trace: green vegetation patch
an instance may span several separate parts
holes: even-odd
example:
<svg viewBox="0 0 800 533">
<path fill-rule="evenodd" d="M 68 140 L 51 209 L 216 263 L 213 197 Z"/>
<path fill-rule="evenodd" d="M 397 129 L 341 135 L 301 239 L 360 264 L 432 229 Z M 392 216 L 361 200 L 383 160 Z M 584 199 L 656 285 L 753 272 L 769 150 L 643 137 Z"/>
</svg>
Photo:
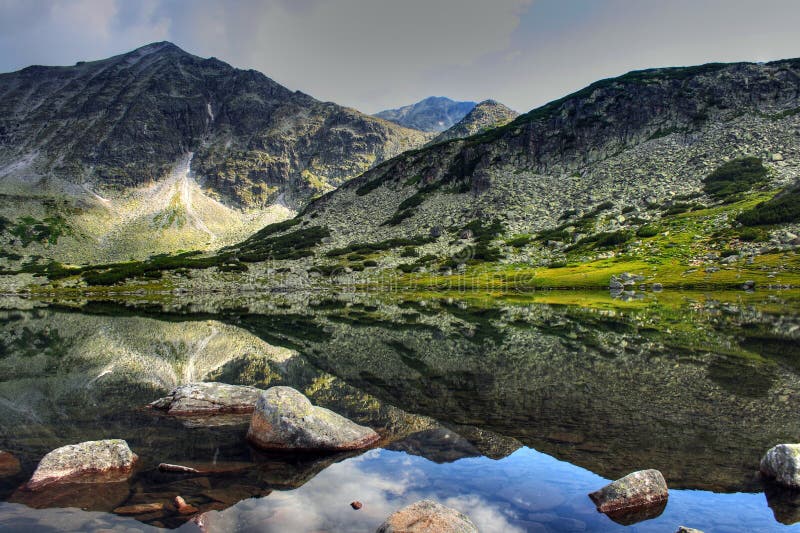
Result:
<svg viewBox="0 0 800 533">
<path fill-rule="evenodd" d="M 411 238 L 394 238 L 374 243 L 353 243 L 345 247 L 333 249 L 327 252 L 327 257 L 337 257 L 354 253 L 364 256 L 373 253 L 401 247 L 414 247 L 430 243 L 436 240 L 432 237 L 418 236 Z"/>
<path fill-rule="evenodd" d="M 705 192 L 716 199 L 724 199 L 750 190 L 756 185 L 764 181 L 767 176 L 768 169 L 764 167 L 760 158 L 754 157 L 747 157 L 733 160 L 723 164 L 703 180 Z"/>
<path fill-rule="evenodd" d="M 23 247 L 26 247 L 32 243 L 37 242 L 41 244 L 56 244 L 61 236 L 68 234 L 71 232 L 66 220 L 59 216 L 45 218 L 41 221 L 29 216 L 25 216 L 18 219 L 16 223 L 12 225 L 8 219 L 3 219 L 0 223 L 0 231 L 7 230 L 20 241 Z"/>
<path fill-rule="evenodd" d="M 781 192 L 771 199 L 767 201 L 760 203 L 751 209 L 745 211 L 738 215 L 737 220 L 746 226 L 756 226 L 789 223 L 800 221 L 800 183 Z"/>
</svg>

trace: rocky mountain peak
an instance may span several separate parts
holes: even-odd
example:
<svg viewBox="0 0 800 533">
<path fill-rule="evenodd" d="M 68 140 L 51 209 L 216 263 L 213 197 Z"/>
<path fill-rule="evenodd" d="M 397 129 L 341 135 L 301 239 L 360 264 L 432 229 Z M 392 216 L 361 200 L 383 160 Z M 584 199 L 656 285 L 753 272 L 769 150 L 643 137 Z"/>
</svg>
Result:
<svg viewBox="0 0 800 533">
<path fill-rule="evenodd" d="M 463 118 L 476 104 L 470 101 L 455 101 L 446 97 L 430 96 L 418 102 L 395 109 L 385 110 L 374 115 L 378 117 L 403 126 L 427 132 L 441 132 L 446 130 Z"/>
<path fill-rule="evenodd" d="M 443 132 L 432 141 L 431 144 L 458 138 L 464 138 L 487 130 L 496 127 L 504 125 L 516 118 L 519 114 L 511 109 L 495 100 L 489 99 L 478 103 L 464 118 L 447 130 Z"/>
</svg>

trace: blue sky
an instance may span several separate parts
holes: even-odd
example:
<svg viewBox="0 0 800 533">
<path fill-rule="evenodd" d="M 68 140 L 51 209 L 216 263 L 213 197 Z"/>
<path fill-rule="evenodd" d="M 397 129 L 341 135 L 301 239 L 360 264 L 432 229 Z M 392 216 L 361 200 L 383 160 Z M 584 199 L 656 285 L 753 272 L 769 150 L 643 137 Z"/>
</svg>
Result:
<svg viewBox="0 0 800 533">
<path fill-rule="evenodd" d="M 695 64 L 713 61 L 761 61 L 800 56 L 800 0 L 393 0 L 49 0 L 0 0 L 0 71 L 12 71 L 31 64 L 68 64 L 115 55 L 153 41 L 170 40 L 195 55 L 214 56 L 241 68 L 255 68 L 292 89 L 369 112 L 410 103 L 432 94 L 474 100 L 493 98 L 523 112 L 598 80 L 639 68 Z"/>
</svg>

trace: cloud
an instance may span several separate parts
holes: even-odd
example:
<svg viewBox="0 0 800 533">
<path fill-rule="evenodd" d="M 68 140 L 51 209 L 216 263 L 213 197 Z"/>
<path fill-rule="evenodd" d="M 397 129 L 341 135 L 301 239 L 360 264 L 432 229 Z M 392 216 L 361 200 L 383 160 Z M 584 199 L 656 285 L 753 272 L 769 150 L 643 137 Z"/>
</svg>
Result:
<svg viewBox="0 0 800 533">
<path fill-rule="evenodd" d="M 79 60 L 96 59 L 123 52 L 153 41 L 170 40 L 197 56 L 215 56 L 238 67 L 257 69 L 288 87 L 369 112 L 410 103 L 432 94 L 472 100 L 495 98 L 522 112 L 598 80 L 640 68 L 721 61 L 766 60 L 800 55 L 795 31 L 800 23 L 800 5 L 794 0 L 677 0 L 666 2 L 659 0 L 493 0 L 415 0 L 393 1 L 359 0 L 153 0 L 0 0 L 0 70 L 7 71 L 33 64 L 71 64 Z"/>
</svg>

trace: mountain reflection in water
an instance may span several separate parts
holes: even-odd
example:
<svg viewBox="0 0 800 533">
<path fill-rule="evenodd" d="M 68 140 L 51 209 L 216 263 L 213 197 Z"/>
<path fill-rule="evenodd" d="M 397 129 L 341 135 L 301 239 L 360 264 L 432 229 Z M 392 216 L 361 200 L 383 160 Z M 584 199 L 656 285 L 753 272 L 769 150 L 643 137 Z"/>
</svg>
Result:
<svg viewBox="0 0 800 533">
<path fill-rule="evenodd" d="M 796 294 L 711 297 L 702 294 L 670 295 L 629 303 L 594 302 L 590 307 L 539 302 L 535 299 L 407 298 L 347 295 L 336 298 L 297 294 L 247 299 L 200 298 L 162 302 L 89 302 L 48 304 L 25 301 L 4 312 L 0 348 L 0 449 L 13 453 L 22 463 L 21 472 L 0 479 L 0 498 L 14 503 L 0 504 L 0 528 L 36 530 L 74 522 L 77 530 L 127 525 L 193 528 L 168 505 L 163 511 L 123 519 L 108 512 L 119 507 L 168 501 L 180 494 L 225 529 L 280 531 L 371 531 L 396 508 L 428 496 L 468 513 L 483 531 L 548 531 L 625 528 L 597 513 L 585 494 L 633 470 L 655 467 L 664 473 L 672 492 L 662 515 L 626 529 L 662 531 L 683 524 L 713 531 L 771 530 L 800 520 L 795 496 L 763 484 L 756 474 L 759 458 L 775 443 L 796 441 L 800 420 L 790 414 L 800 395 L 800 332 Z M 290 384 L 320 404 L 380 431 L 380 449 L 340 456 L 272 456 L 252 450 L 243 440 L 248 417 L 227 419 L 223 425 L 154 415 L 139 408 L 180 383 L 207 379 L 263 387 Z M 30 499 L 16 491 L 46 452 L 64 444 L 109 437 L 126 439 L 143 462 L 131 481 L 103 494 L 82 490 Z M 214 471 L 200 476 L 158 473 L 159 462 L 201 465 Z M 360 512 L 348 508 L 352 500 L 365 502 Z"/>
</svg>

